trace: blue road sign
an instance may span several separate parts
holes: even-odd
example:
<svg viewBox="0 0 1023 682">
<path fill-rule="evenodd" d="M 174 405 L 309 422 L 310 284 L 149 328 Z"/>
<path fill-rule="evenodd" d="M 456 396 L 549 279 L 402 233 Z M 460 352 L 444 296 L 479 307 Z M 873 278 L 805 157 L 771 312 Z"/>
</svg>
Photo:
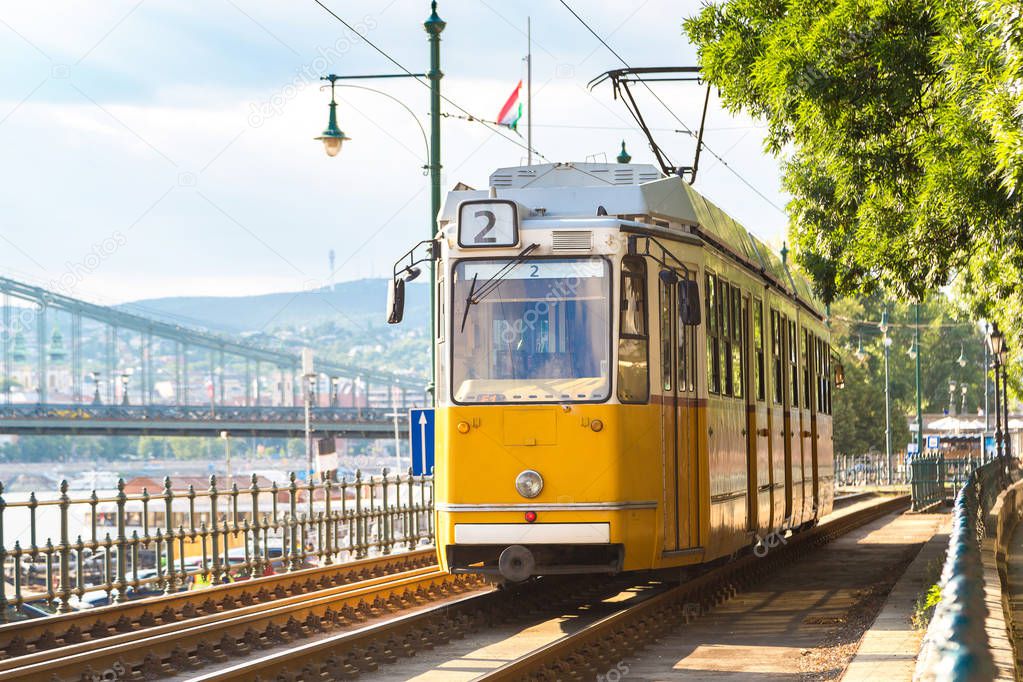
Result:
<svg viewBox="0 0 1023 682">
<path fill-rule="evenodd" d="M 433 475 L 435 459 L 434 420 L 434 409 L 430 408 L 424 409 L 409 409 L 409 418 L 410 440 L 412 458 L 412 467 L 414 475 Z"/>
<path fill-rule="evenodd" d="M 934 450 L 938 449 L 940 446 L 940 437 L 936 435 L 928 435 L 926 441 L 927 445 L 927 449 Z"/>
</svg>

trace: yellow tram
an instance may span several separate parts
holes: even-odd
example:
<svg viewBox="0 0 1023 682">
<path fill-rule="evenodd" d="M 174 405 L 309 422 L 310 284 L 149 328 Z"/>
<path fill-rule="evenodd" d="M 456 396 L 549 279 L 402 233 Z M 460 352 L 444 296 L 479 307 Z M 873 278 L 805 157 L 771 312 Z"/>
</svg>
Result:
<svg viewBox="0 0 1023 682">
<path fill-rule="evenodd" d="M 504 168 L 492 173 L 489 189 L 478 191 L 461 185 L 449 193 L 441 213 L 439 240 L 429 244 L 436 269 L 436 539 L 442 566 L 450 571 L 492 574 L 516 582 L 533 575 L 627 571 L 693 565 L 729 555 L 774 532 L 811 526 L 833 506 L 831 351 L 823 308 L 806 283 L 747 231 L 677 177 L 665 177 L 649 164 L 567 163 Z M 398 265 L 392 290 L 392 321 L 399 320 L 404 277 L 414 270 Z"/>
</svg>

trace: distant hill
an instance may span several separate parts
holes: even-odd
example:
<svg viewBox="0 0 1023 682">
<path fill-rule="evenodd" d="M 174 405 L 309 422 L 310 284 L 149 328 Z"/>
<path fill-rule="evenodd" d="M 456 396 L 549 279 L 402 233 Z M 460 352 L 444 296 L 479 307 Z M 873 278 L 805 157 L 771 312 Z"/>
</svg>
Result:
<svg viewBox="0 0 1023 682">
<path fill-rule="evenodd" d="M 174 297 L 146 299 L 120 305 L 119 309 L 177 324 L 207 328 L 213 331 L 232 334 L 272 329 L 283 326 L 296 327 L 331 320 L 341 327 L 356 326 L 384 327 L 385 321 L 387 279 L 375 278 L 336 283 L 333 290 L 326 288 L 304 292 L 287 292 L 241 297 Z M 428 321 L 429 290 L 426 281 L 407 284 L 405 325 L 425 326 Z"/>
</svg>

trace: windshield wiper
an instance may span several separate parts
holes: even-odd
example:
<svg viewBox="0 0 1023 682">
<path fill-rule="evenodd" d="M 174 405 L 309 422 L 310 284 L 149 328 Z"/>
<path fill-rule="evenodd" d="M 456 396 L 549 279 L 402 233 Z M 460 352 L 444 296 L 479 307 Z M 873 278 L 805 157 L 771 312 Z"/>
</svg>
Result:
<svg viewBox="0 0 1023 682">
<path fill-rule="evenodd" d="M 478 274 L 474 275 L 470 290 L 465 300 L 465 306 L 460 327 L 460 332 L 464 332 L 464 328 L 471 305 L 477 304 L 498 288 L 503 279 L 509 275 L 513 269 L 526 260 L 529 254 L 540 246 L 536 243 L 532 243 L 526 247 L 491 277 L 479 287 L 478 292 L 476 287 Z"/>
</svg>

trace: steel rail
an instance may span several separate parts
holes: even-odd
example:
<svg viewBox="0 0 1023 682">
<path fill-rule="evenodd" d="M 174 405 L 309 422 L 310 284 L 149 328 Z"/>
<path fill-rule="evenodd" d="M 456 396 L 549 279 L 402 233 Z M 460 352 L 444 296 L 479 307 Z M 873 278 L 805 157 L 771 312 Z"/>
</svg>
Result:
<svg viewBox="0 0 1023 682">
<path fill-rule="evenodd" d="M 129 633 L 113 638 L 101 648 L 84 642 L 54 658 L 45 653 L 16 668 L 0 672 L 0 680 L 25 679 L 76 680 L 98 675 L 105 680 L 108 671 L 113 671 L 116 679 L 151 679 L 226 661 L 231 657 L 248 655 L 257 650 L 285 644 L 339 627 L 351 626 L 368 618 L 411 608 L 421 603 L 472 589 L 481 582 L 473 577 L 452 575 L 435 568 L 425 568 L 301 596 L 284 599 L 268 608 L 263 604 L 252 604 L 225 618 L 222 614 L 212 614 L 200 618 L 184 627 L 172 624 L 137 633 Z"/>
<path fill-rule="evenodd" d="M 578 575 L 574 583 L 554 581 L 552 585 L 528 585 L 519 595 L 500 592 L 465 596 L 457 600 L 351 632 L 342 633 L 192 678 L 196 682 L 228 682 L 260 679 L 311 680 L 352 678 L 403 656 L 413 655 L 417 648 L 432 647 L 503 618 L 501 606 L 512 606 L 517 614 L 533 612 L 525 601 L 549 601 L 560 598 L 580 599 Z M 785 565 L 810 549 L 875 519 L 908 506 L 909 496 L 902 496 L 838 515 L 825 523 L 789 538 L 762 559 L 749 555 L 659 593 L 595 624 L 483 676 L 487 679 L 518 680 L 550 665 L 552 661 L 573 655 L 580 642 L 607 638 L 611 632 L 620 640 L 602 650 L 597 646 L 585 656 L 598 661 L 609 655 L 619 661 L 624 647 L 641 647 L 645 637 L 631 625 L 635 620 L 631 614 L 657 614 L 647 625 L 684 623 L 728 598 L 769 571 Z M 572 669 L 573 665 L 597 671 L 606 670 L 581 659 L 551 675 L 549 679 L 584 678 Z"/>
<path fill-rule="evenodd" d="M 45 652 L 58 652 L 69 646 L 87 643 L 93 646 L 107 638 L 124 633 L 166 624 L 185 625 L 191 620 L 210 614 L 225 614 L 254 603 L 268 605 L 282 599 L 419 568 L 430 568 L 436 566 L 436 550 L 431 548 L 409 552 L 377 556 L 345 563 L 322 566 L 211 587 L 203 590 L 179 592 L 48 617 L 14 622 L 0 626 L 0 658 L 0 671 L 9 669 L 25 656 Z"/>
<path fill-rule="evenodd" d="M 844 514 L 833 520 L 792 537 L 780 551 L 772 551 L 762 558 L 750 555 L 608 616 L 474 679 L 492 682 L 531 679 L 560 679 L 570 671 L 575 675 L 590 673 L 596 675 L 621 660 L 625 652 L 643 647 L 645 643 L 678 626 L 687 623 L 765 572 L 792 561 L 813 548 L 849 531 L 909 505 L 910 496 L 901 496 Z"/>
</svg>

